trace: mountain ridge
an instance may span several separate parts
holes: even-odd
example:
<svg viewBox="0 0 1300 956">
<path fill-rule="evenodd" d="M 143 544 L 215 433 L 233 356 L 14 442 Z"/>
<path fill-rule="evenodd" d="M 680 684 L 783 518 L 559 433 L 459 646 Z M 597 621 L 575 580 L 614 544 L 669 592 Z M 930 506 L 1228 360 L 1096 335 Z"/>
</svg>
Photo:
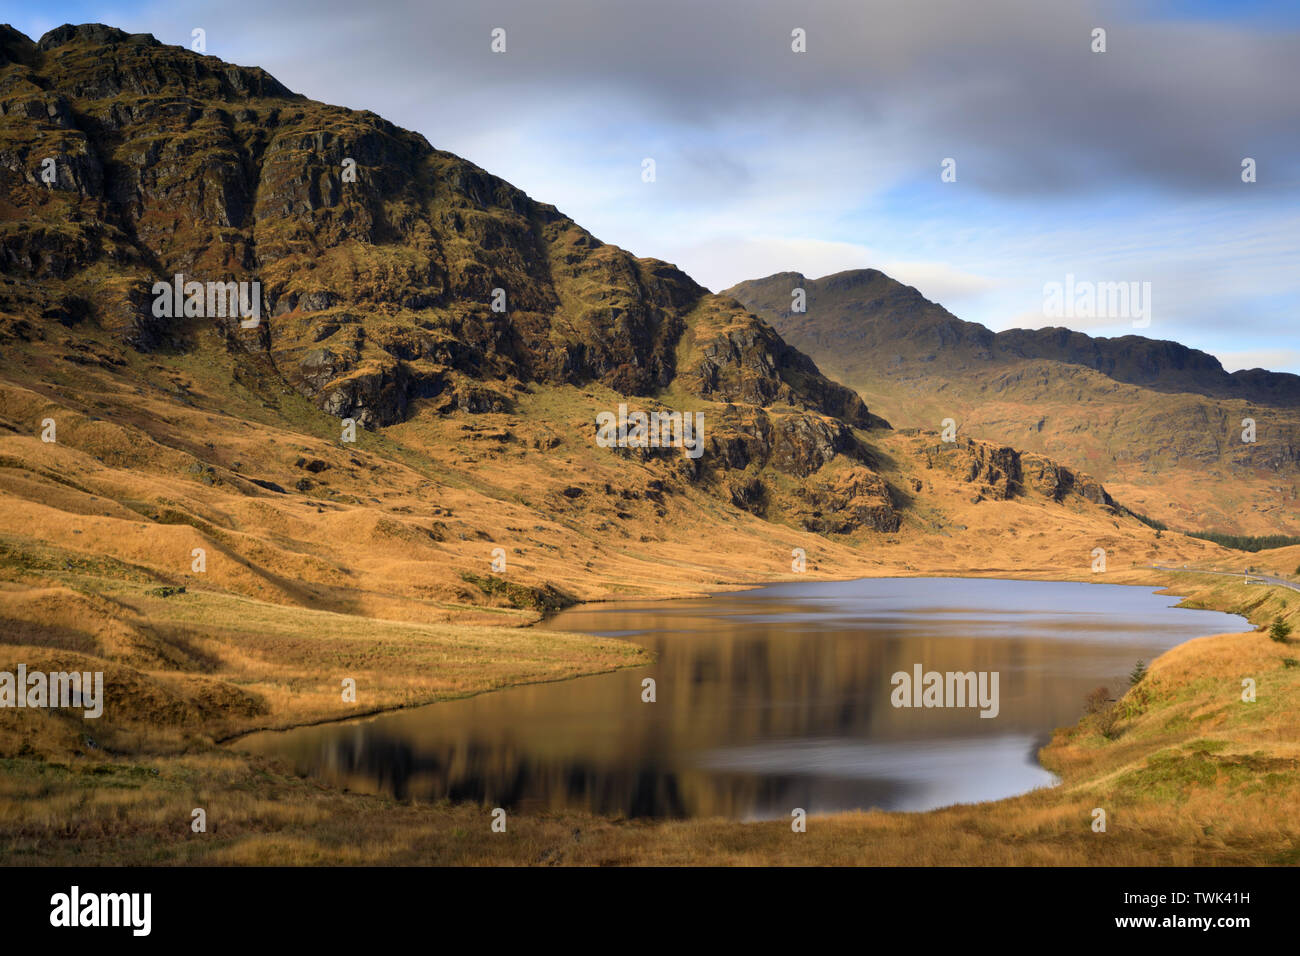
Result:
<svg viewBox="0 0 1300 956">
<path fill-rule="evenodd" d="M 898 424 L 934 429 L 951 417 L 963 433 L 1043 454 L 1095 475 L 1127 503 L 1177 529 L 1259 535 L 1300 532 L 1300 376 L 1255 370 L 1227 373 L 1213 356 L 1170 342 L 1131 335 L 1107 340 L 1061 329 L 1000 331 L 962 320 L 878 270 L 851 270 L 814 280 L 792 271 L 738 284 L 723 292 L 767 319 L 791 344 L 811 355 L 828 374 L 853 387 L 883 415 Z M 807 311 L 793 312 L 792 290 L 804 288 Z M 1248 421 L 1256 423 L 1255 443 L 1241 440 Z"/>
<path fill-rule="evenodd" d="M 1056 325 L 1032 329 L 1014 328 L 995 332 L 978 323 L 960 319 L 912 287 L 896 281 L 877 269 L 845 270 L 812 280 L 799 272 L 780 272 L 758 279 L 743 281 L 721 292 L 745 303 L 762 303 L 764 312 L 780 316 L 782 328 L 799 329 L 796 313 L 772 301 L 772 288 L 806 288 L 809 307 L 818 293 L 843 291 L 874 286 L 872 297 L 862 302 L 862 308 L 917 313 L 926 318 L 941 314 L 945 326 L 962 330 L 957 342 L 943 342 L 944 347 L 964 343 L 976 349 L 970 357 L 989 361 L 997 358 L 1044 359 L 1082 365 L 1121 382 L 1259 402 L 1300 406 L 1300 375 L 1257 368 L 1227 372 L 1215 356 L 1171 340 L 1132 335 L 1109 337 L 1092 335 Z M 1133 369 L 1120 361 L 1136 351 L 1143 360 Z M 1171 382 L 1162 373 L 1189 372 Z M 897 287 L 886 293 L 878 288 L 882 280 Z"/>
</svg>

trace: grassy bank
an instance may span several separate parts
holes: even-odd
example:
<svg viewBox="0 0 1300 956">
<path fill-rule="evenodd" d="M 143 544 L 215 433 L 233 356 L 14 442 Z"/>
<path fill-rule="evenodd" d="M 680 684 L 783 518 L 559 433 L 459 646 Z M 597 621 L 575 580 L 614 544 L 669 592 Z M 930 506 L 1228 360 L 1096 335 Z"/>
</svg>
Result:
<svg viewBox="0 0 1300 956">
<path fill-rule="evenodd" d="M 1145 678 L 1121 697 L 1117 724 L 1107 729 L 1093 716 L 1056 733 L 1041 757 L 1063 784 L 1010 799 L 918 814 L 867 812 L 812 818 L 806 833 L 794 834 L 786 822 L 743 824 L 727 821 L 629 822 L 575 813 L 511 813 L 506 834 L 490 832 L 489 809 L 470 805 L 417 805 L 341 791 L 291 775 L 276 763 L 202 745 L 179 754 L 126 757 L 91 751 L 60 757 L 17 756 L 0 763 L 0 855 L 7 864 L 701 864 L 1086 864 L 1090 865 L 1283 864 L 1300 862 L 1300 682 L 1300 643 L 1278 644 L 1261 632 L 1200 638 L 1173 649 L 1153 662 Z M 1191 604 L 1244 614 L 1259 625 L 1280 615 L 1300 624 L 1300 594 L 1178 574 L 1176 588 Z M 207 811 L 208 833 L 190 831 L 191 810 Z M 1106 833 L 1092 831 L 1094 808 L 1107 812 Z M 1255 681 L 1256 701 L 1242 701 L 1243 680 Z"/>
<path fill-rule="evenodd" d="M 95 760 L 97 754 L 154 755 L 200 751 L 221 740 L 256 729 L 280 728 L 341 719 L 476 694 L 518 684 L 565 679 L 649 662 L 649 653 L 627 642 L 522 627 L 537 615 L 502 609 L 496 626 L 390 621 L 267 603 L 215 592 L 147 588 L 138 584 L 97 580 L 97 594 L 62 586 L 34 590 L 0 585 L 0 615 L 24 619 L 0 650 L 0 670 L 14 673 L 21 662 L 34 671 L 104 671 L 104 714 L 96 720 L 82 720 L 77 711 L 9 709 L 0 714 L 0 754 Z M 74 620 L 82 623 L 75 640 L 40 642 L 41 638 Z"/>
</svg>

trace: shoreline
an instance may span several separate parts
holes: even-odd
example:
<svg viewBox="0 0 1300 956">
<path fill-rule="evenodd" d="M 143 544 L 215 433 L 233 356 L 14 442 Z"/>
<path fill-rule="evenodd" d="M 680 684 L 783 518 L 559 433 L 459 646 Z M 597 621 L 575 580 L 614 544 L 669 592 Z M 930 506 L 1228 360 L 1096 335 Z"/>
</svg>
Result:
<svg viewBox="0 0 1300 956">
<path fill-rule="evenodd" d="M 1245 616 L 1256 631 L 1191 638 L 1152 660 L 1147 678 L 1121 696 L 1119 730 L 1110 734 L 1089 715 L 1036 739 L 1032 757 L 1059 783 L 999 799 L 919 811 L 846 811 L 811 815 L 807 832 L 792 838 L 788 821 L 734 821 L 724 817 L 677 820 L 632 820 L 564 810 L 515 811 L 508 834 L 492 833 L 487 807 L 471 802 L 420 803 L 338 786 L 292 772 L 282 759 L 242 752 L 236 744 L 196 746 L 181 751 L 67 756 L 34 754 L 6 759 L 0 781 L 0 855 L 7 865 L 313 865 L 779 865 L 963 866 L 1271 865 L 1300 863 L 1300 729 L 1291 717 L 1300 707 L 1300 647 L 1275 644 L 1257 626 L 1277 614 L 1298 622 L 1300 599 L 1282 588 L 1247 588 L 1227 578 L 1211 587 L 1169 574 L 1125 574 L 1115 583 L 1152 588 L 1180 598 L 1179 605 Z M 38 809 L 50 800 L 78 808 L 74 831 Z M 196 840 L 189 832 L 189 812 L 196 805 L 210 808 L 210 834 Z M 1237 704 L 1243 674 L 1258 678 L 1264 706 Z M 1105 806 L 1112 822 L 1106 838 L 1090 830 L 1092 807 Z M 900 575 L 853 575 L 842 580 Z M 1061 573 L 1045 580 L 1073 580 Z"/>
<path fill-rule="evenodd" d="M 1048 583 L 1110 584 L 1122 587 L 1152 588 L 1158 593 L 1181 598 L 1173 607 L 1182 608 L 1188 597 L 1172 592 L 1174 585 L 1098 581 L 1096 574 L 1081 580 L 1069 577 L 998 577 L 998 570 L 972 574 L 956 574 L 944 572 L 905 574 L 859 575 L 847 577 L 809 579 L 802 576 L 756 584 L 723 587 L 716 591 L 645 599 L 633 598 L 579 602 L 566 608 L 543 614 L 535 622 L 520 626 L 521 630 L 547 630 L 542 625 L 568 611 L 626 604 L 708 599 L 715 596 L 759 590 L 781 584 L 800 583 L 846 583 L 863 580 L 969 579 L 974 580 L 1029 581 Z M 212 741 L 215 747 L 233 751 L 239 741 L 255 734 L 286 733 L 301 729 L 374 720 L 387 715 L 479 697 L 523 687 L 560 683 L 653 665 L 657 659 L 646 646 L 620 638 L 606 638 L 634 645 L 650 656 L 648 660 L 564 677 L 522 681 L 453 697 L 446 697 L 430 701 L 376 708 L 362 713 L 279 726 L 249 729 Z M 1197 635 L 1167 649 L 1147 664 L 1152 665 L 1161 657 L 1189 643 L 1203 638 L 1251 633 L 1259 629 L 1252 625 L 1249 630 Z M 1055 786 L 1060 784 L 1059 776 L 1042 762 L 1039 753 L 1051 743 L 1053 731 L 1046 731 L 1041 737 L 1043 743 L 1032 751 L 1035 765 L 1059 778 Z M 874 807 L 808 815 L 823 817 L 856 812 L 874 812 Z M 996 803 L 1022 796 L 1030 790 L 979 803 Z M 920 814 L 935 812 L 946 807 L 925 810 L 887 811 Z M 560 629 L 559 633 L 593 637 L 598 635 Z M 1082 715 L 1072 727 L 1077 727 L 1087 716 Z M 237 751 L 243 755 L 252 756 L 248 751 Z"/>
<path fill-rule="evenodd" d="M 284 733 L 300 729 L 369 720 L 386 715 L 479 697 L 523 687 L 562 683 L 583 678 L 605 675 L 654 663 L 654 658 L 646 661 L 630 663 L 620 667 L 608 668 L 560 677 L 525 680 L 461 695 L 420 702 L 378 708 L 345 716 L 315 720 L 283 726 L 251 728 L 214 740 L 213 745 L 219 747 L 228 747 L 239 740 L 254 734 L 265 733 Z M 579 635 L 581 632 L 562 632 Z"/>
</svg>

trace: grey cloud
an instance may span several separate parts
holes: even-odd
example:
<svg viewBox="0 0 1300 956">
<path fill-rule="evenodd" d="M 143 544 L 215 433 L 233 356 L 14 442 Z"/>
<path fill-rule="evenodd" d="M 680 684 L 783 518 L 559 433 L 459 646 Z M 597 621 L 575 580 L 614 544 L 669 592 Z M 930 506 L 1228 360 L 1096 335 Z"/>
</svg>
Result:
<svg viewBox="0 0 1300 956">
<path fill-rule="evenodd" d="M 626 120 L 708 128 L 723 119 L 868 129 L 888 115 L 900 155 L 931 167 L 941 156 L 956 155 L 966 182 L 1002 195 L 1067 192 L 1129 180 L 1179 190 L 1225 190 L 1239 186 L 1239 162 L 1247 154 L 1260 161 L 1262 187 L 1294 187 L 1300 146 L 1300 67 L 1294 30 L 1254 30 L 1229 24 L 1192 24 L 1135 20 L 1133 4 L 1063 4 L 1026 0 L 789 3 L 776 0 L 660 0 L 604 4 L 585 0 L 490 0 L 472 5 L 411 2 L 359 6 L 352 0 L 275 3 L 236 1 L 160 11 L 175 26 L 174 41 L 187 37 L 191 23 L 208 21 L 211 50 L 220 54 L 227 23 L 240 25 L 227 39 L 238 49 L 256 51 L 279 78 L 311 95 L 381 111 L 395 101 L 398 122 L 427 121 L 423 130 L 438 146 L 439 129 L 511 123 L 557 103 L 591 102 L 593 129 Z M 1108 29 L 1108 53 L 1091 54 L 1088 39 L 1094 25 Z M 489 29 L 507 29 L 508 54 L 488 53 Z M 808 31 L 808 54 L 790 53 L 790 30 L 797 25 Z"/>
</svg>

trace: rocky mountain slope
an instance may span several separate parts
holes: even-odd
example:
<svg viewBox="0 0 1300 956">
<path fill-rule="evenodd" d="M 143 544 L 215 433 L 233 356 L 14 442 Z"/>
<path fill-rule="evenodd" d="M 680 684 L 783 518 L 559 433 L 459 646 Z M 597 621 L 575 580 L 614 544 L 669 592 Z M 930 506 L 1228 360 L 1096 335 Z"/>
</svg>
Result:
<svg viewBox="0 0 1300 956">
<path fill-rule="evenodd" d="M 1131 335 L 1107 340 L 1057 327 L 994 333 L 980 324 L 962 321 L 918 292 L 876 270 L 866 268 L 815 279 L 787 272 L 739 284 L 726 292 L 768 320 L 785 339 L 814 358 L 829 375 L 851 385 L 894 423 L 936 429 L 943 418 L 953 418 L 963 434 L 1031 449 L 1098 475 L 1127 503 L 1177 528 L 1253 534 L 1300 533 L 1300 376 L 1257 369 L 1227 373 L 1216 358 L 1176 343 Z M 1241 441 L 1244 418 L 1256 420 L 1256 443 Z M 806 290 L 806 311 L 791 311 L 794 288 Z"/>
<path fill-rule="evenodd" d="M 439 413 L 510 412 L 528 387 L 601 385 L 622 395 L 650 397 L 674 386 L 689 402 L 738 403 L 712 419 L 705 465 L 736 472 L 755 464 L 806 479 L 837 454 L 865 461 L 848 429 L 878 425 L 853 392 L 830 382 L 753 315 L 703 289 L 676 268 L 601 243 L 558 211 L 377 116 L 322 106 L 294 95 L 260 70 L 235 67 L 105 27 L 60 27 L 33 44 L 10 31 L 4 38 L 5 71 L 0 106 L 8 122 L 0 162 L 6 172 L 5 305 L 13 315 L 45 317 L 74 330 L 91 325 L 138 352 L 184 352 L 214 321 L 244 365 L 259 363 L 327 413 L 373 429 L 405 421 L 420 407 Z M 266 321 L 246 330 L 235 317 L 158 318 L 150 289 L 175 275 L 199 282 L 259 281 Z M 47 158 L 58 173 L 53 185 L 39 179 Z M 20 322 L 8 334 L 22 339 L 28 327 Z"/>
</svg>

